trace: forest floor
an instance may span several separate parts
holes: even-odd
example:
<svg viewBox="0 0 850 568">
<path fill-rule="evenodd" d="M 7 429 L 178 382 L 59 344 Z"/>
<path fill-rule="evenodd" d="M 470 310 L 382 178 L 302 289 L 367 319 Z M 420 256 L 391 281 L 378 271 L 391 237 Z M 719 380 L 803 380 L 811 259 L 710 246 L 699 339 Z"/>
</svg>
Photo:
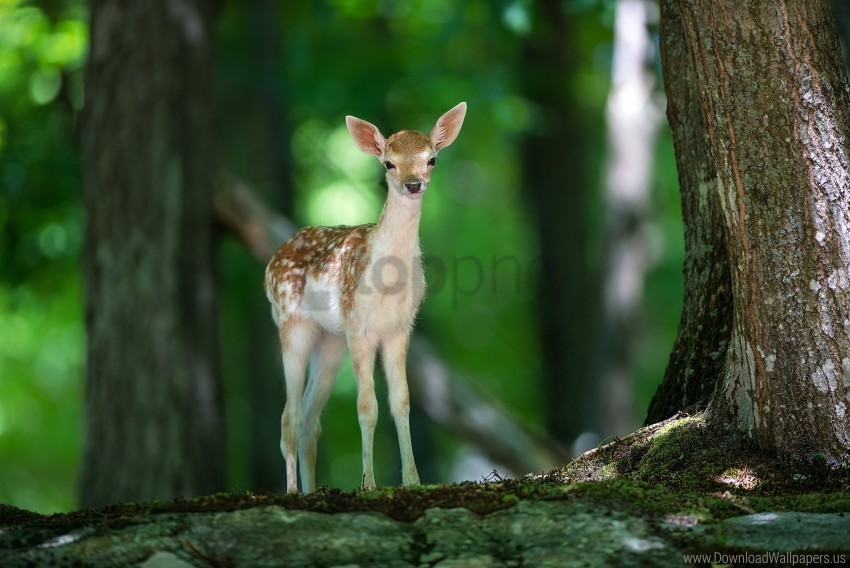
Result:
<svg viewBox="0 0 850 568">
<path fill-rule="evenodd" d="M 820 460 L 783 460 L 759 450 L 731 431 L 708 428 L 700 415 L 680 415 L 590 451 L 564 467 L 540 476 L 410 488 L 388 487 L 369 492 L 324 489 L 309 495 L 257 494 L 220 494 L 193 500 L 118 505 L 46 517 L 0 504 L 0 566 L 79 565 L 106 566 L 367 566 L 647 566 L 662 566 L 757 563 L 771 565 L 850 563 L 850 467 L 834 468 Z"/>
</svg>

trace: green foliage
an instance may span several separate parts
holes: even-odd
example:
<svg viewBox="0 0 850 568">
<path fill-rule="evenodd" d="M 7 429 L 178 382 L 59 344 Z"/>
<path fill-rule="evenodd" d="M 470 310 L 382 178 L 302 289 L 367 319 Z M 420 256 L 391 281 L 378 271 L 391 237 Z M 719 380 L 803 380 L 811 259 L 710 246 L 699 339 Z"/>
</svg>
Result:
<svg viewBox="0 0 850 568">
<path fill-rule="evenodd" d="M 82 374 L 84 347 L 79 261 L 81 245 L 81 207 L 78 154 L 73 129 L 75 110 L 82 106 L 82 66 L 87 38 L 80 4 L 74 3 L 48 12 L 23 1 L 7 0 L 0 2 L 0 465 L 0 501 L 48 512 L 74 508 L 77 472 L 81 447 Z"/>
</svg>

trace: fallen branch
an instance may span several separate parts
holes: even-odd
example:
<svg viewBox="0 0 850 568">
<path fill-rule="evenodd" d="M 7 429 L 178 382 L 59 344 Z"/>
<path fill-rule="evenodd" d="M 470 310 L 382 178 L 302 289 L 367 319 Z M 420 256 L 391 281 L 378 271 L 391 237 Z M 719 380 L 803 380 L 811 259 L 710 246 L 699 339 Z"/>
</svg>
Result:
<svg viewBox="0 0 850 568">
<path fill-rule="evenodd" d="M 414 334 L 409 355 L 409 382 L 413 400 L 433 421 L 480 450 L 493 461 L 506 467 L 515 474 L 545 471 L 569 461 L 569 456 L 544 437 L 532 432 L 507 410 L 479 391 L 460 375 L 449 368 L 436 354 L 429 342 L 419 334 Z M 263 204 L 246 183 L 227 174 L 222 179 L 214 200 L 214 213 L 217 222 L 245 245 L 254 258 L 265 265 L 280 245 L 295 232 L 296 226 L 287 218 Z"/>
<path fill-rule="evenodd" d="M 568 454 L 560 451 L 546 438 L 529 431 L 516 417 L 444 363 L 437 355 L 430 342 L 419 334 L 414 334 L 408 358 L 409 373 L 408 377 L 413 402 L 422 408 L 433 421 L 482 451 L 493 461 L 503 465 L 516 474 L 547 471 L 570 460 Z"/>
<path fill-rule="evenodd" d="M 252 256 L 264 265 L 267 264 L 280 245 L 295 233 L 297 228 L 291 221 L 268 207 L 259 200 L 249 186 L 232 175 L 224 174 L 220 180 L 213 204 L 216 221 L 246 246 Z"/>
</svg>

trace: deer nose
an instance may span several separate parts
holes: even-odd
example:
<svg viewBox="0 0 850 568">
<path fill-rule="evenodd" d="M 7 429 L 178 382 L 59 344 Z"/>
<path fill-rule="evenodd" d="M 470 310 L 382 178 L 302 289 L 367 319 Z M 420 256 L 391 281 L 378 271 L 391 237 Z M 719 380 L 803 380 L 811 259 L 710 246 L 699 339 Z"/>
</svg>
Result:
<svg viewBox="0 0 850 568">
<path fill-rule="evenodd" d="M 420 191 L 422 185 L 421 181 L 404 181 L 404 187 L 411 193 L 416 193 Z"/>
</svg>

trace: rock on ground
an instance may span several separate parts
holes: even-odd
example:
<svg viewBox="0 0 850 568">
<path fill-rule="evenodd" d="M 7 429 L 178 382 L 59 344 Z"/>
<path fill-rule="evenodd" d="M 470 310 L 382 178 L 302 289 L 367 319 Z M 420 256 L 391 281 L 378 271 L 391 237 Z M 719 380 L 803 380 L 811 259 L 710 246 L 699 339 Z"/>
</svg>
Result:
<svg viewBox="0 0 850 568">
<path fill-rule="evenodd" d="M 129 518 L 123 526 L 85 527 L 68 532 L 36 526 L 0 529 L 0 566 L 142 566 L 146 568 L 184 568 L 190 566 L 397 566 L 470 567 L 527 566 L 682 566 L 687 553 L 725 555 L 775 553 L 828 554 L 833 562 L 850 562 L 850 515 L 842 513 L 755 513 L 704 525 L 676 518 L 661 523 L 597 504 L 574 501 L 530 500 L 488 515 L 478 515 L 466 509 L 429 509 L 415 522 L 405 523 L 375 512 L 325 514 L 270 506 L 216 513 L 171 513 Z"/>
</svg>

